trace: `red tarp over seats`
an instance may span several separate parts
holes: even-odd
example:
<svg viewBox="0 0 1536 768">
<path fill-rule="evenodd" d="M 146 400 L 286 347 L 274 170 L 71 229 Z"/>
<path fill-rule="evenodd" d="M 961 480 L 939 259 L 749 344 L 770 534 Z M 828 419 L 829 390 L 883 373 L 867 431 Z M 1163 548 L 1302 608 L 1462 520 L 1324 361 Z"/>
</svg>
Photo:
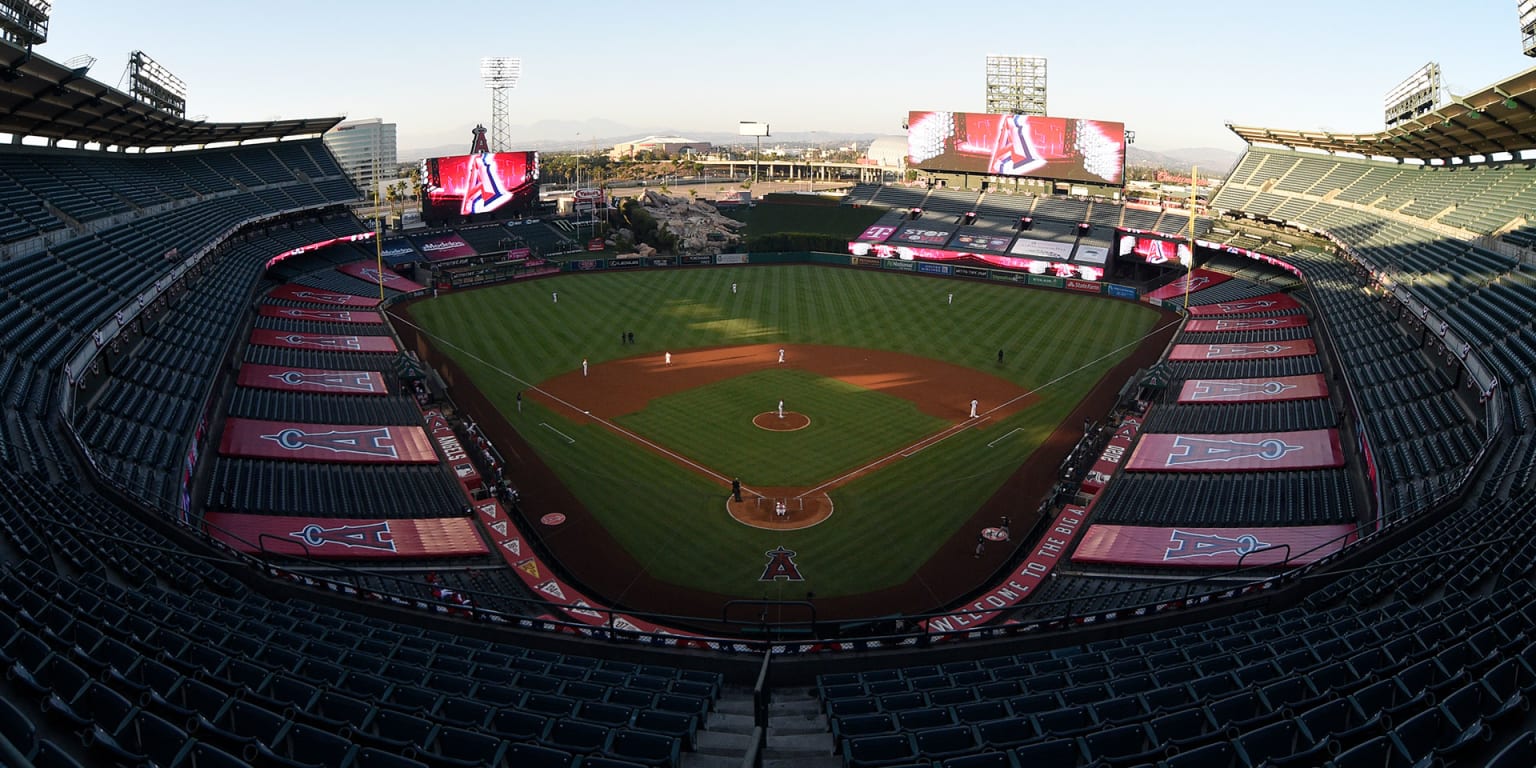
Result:
<svg viewBox="0 0 1536 768">
<path fill-rule="evenodd" d="M 1184 382 L 1178 399 L 1179 403 L 1205 403 L 1272 402 L 1323 398 L 1328 396 L 1326 381 L 1320 373 L 1311 375 L 1234 379 L 1191 379 Z"/>
<path fill-rule="evenodd" d="M 341 371 L 265 365 L 246 363 L 241 366 L 238 381 L 239 386 L 288 391 L 319 392 L 329 394 L 364 395 L 388 395 L 387 388 L 383 375 L 374 371 Z"/>
<path fill-rule="evenodd" d="M 252 329 L 250 343 L 255 345 L 302 349 L 315 349 L 324 351 L 393 353 L 399 351 L 392 337 L 388 336 L 312 334 L 261 328 Z"/>
<path fill-rule="evenodd" d="M 1306 565 L 1338 551 L 1355 540 L 1354 525 L 1207 528 L 1189 527 L 1154 527 L 1096 524 L 1088 527 L 1071 559 L 1075 563 L 1099 563 L 1137 566 L 1196 567 L 1223 567 L 1271 565 L 1289 561 L 1289 565 Z"/>
<path fill-rule="evenodd" d="M 268 294 L 268 298 L 297 301 L 320 305 L 371 308 L 379 305 L 379 299 L 346 293 L 341 293 L 300 284 L 289 283 L 276 287 Z"/>
<path fill-rule="evenodd" d="M 1143 299 L 1150 298 L 1165 300 L 1181 298 L 1186 293 L 1185 282 L 1189 280 L 1189 293 L 1193 294 L 1203 289 L 1217 285 L 1232 279 L 1227 275 L 1200 269 L 1196 269 L 1192 273 L 1182 276 L 1171 283 L 1163 286 L 1143 295 Z"/>
<path fill-rule="evenodd" d="M 384 319 L 380 313 L 371 311 L 342 309 L 318 309 L 294 307 L 284 307 L 266 304 L 257 307 L 258 315 L 265 317 L 325 322 L 368 324 L 380 324 Z"/>
<path fill-rule="evenodd" d="M 1299 310 L 1300 306 L 1290 295 L 1277 292 L 1256 297 L 1212 304 L 1194 305 L 1188 308 L 1191 315 L 1197 317 L 1269 313 L 1291 310 Z"/>
<path fill-rule="evenodd" d="M 1126 466 L 1127 471 L 1196 472 L 1236 472 L 1341 467 L 1345 463 L 1336 429 L 1320 429 L 1275 433 L 1203 434 L 1143 434 Z"/>
<path fill-rule="evenodd" d="M 220 447 L 220 454 L 300 461 L 343 463 L 408 463 L 425 464 L 438 463 L 439 459 L 425 431 L 419 426 L 366 426 L 315 424 L 267 421 L 232 417 L 227 419 Z"/>
<path fill-rule="evenodd" d="M 352 262 L 338 266 L 337 270 L 347 275 L 363 281 L 376 290 L 380 274 L 382 274 L 385 287 L 397 291 L 407 293 L 423 290 L 424 286 L 401 276 L 390 269 L 386 268 L 380 272 L 377 265 L 360 262 Z"/>
<path fill-rule="evenodd" d="M 239 551 L 250 553 L 263 552 L 322 558 L 368 559 L 472 556 L 488 554 L 489 550 L 470 517 L 413 519 L 345 518 L 317 518 L 209 512 L 206 516 L 210 535 Z"/>
<path fill-rule="evenodd" d="M 1317 351 L 1314 342 L 1311 338 L 1279 342 L 1263 342 L 1216 344 L 1175 344 L 1167 359 L 1175 361 L 1237 360 L 1242 359 L 1272 359 L 1311 355 L 1315 355 Z"/>
<path fill-rule="evenodd" d="M 1305 314 L 1292 314 L 1273 317 L 1223 317 L 1212 319 L 1191 319 L 1183 326 L 1186 332 L 1226 332 L 1250 330 L 1268 330 L 1303 327 L 1309 326 L 1309 320 Z"/>
</svg>

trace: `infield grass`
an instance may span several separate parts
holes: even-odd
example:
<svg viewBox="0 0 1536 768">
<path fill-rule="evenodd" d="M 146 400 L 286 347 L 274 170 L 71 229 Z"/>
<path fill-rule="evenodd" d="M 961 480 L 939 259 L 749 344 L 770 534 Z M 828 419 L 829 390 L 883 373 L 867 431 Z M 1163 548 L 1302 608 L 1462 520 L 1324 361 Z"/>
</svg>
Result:
<svg viewBox="0 0 1536 768">
<path fill-rule="evenodd" d="M 902 583 L 1021 465 L 1096 382 L 1153 329 L 1157 313 L 1135 303 L 1054 291 L 881 272 L 799 266 L 709 267 L 559 277 L 450 294 L 413 306 L 412 315 L 465 370 L 578 498 L 655 577 L 676 584 L 746 597 L 856 594 Z M 892 466 L 863 476 L 834 492 L 835 514 L 817 527 L 788 533 L 757 530 L 735 522 L 725 513 L 723 486 L 634 445 L 599 424 L 578 425 L 525 399 L 522 415 L 513 408 L 514 393 L 590 362 L 693 348 L 749 343 L 813 343 L 891 350 L 968 366 L 1013 381 L 1038 397 L 1032 406 L 984 429 L 965 430 Z M 623 423 L 712 467 L 731 472 L 773 448 L 737 448 L 701 433 L 735 430 L 722 402 L 743 400 L 753 412 L 772 409 L 784 384 L 747 377 L 660 399 Z M 795 551 L 805 583 L 759 583 L 766 552 L 781 544 Z M 908 403 L 893 399 L 888 405 L 849 406 L 891 420 L 889 440 L 923 426 L 898 413 Z M 849 428 L 846 451 L 887 452 L 863 443 L 887 438 Z M 806 381 L 803 397 L 818 398 L 816 382 Z M 623 330 L 636 333 L 633 346 L 618 343 Z M 827 392 L 867 403 L 864 394 Z M 555 427 L 577 442 L 569 443 L 541 424 Z M 998 349 L 1006 350 L 1005 365 L 994 363 Z M 756 470 L 740 469 L 744 482 Z"/>
</svg>

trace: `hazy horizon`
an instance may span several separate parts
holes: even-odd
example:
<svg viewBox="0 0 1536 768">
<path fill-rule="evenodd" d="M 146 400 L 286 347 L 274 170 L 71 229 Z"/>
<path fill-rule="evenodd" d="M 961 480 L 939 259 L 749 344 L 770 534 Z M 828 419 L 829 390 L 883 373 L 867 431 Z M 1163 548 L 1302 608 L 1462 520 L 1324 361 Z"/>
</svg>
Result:
<svg viewBox="0 0 1536 768">
<path fill-rule="evenodd" d="M 1431 59 L 1440 63 L 1450 91 L 1467 93 L 1527 69 L 1513 0 L 1481 0 L 1455 8 L 1455 35 L 1437 18 L 1444 5 L 1410 1 L 1338 3 L 1304 0 L 1286 5 L 1201 0 L 1159 6 L 1111 0 L 1081 14 L 1045 13 L 985 6 L 968 15 L 946 7 L 932 13 L 864 0 L 831 4 L 792 0 L 750 11 L 690 0 L 635 5 L 602 0 L 584 3 L 578 16 L 561 8 L 529 7 L 503 18 L 483 13 L 484 4 L 273 0 L 252 13 L 243 4 L 156 0 L 127 3 L 63 0 L 54 4 L 48 41 L 37 53 L 60 62 L 82 52 L 99 57 L 91 77 L 120 87 L 129 51 L 141 49 L 187 83 L 188 114 L 219 121 L 330 116 L 394 121 L 401 150 L 468 143 L 470 127 L 490 121 L 490 96 L 478 78 L 482 56 L 520 56 L 524 75 L 509 97 L 513 126 L 604 121 L 632 127 L 635 132 L 734 133 L 738 120 L 768 121 L 776 131 L 899 135 L 908 109 L 983 110 L 985 54 L 1047 56 L 1050 114 L 1125 122 L 1140 149 L 1243 148 L 1224 123 L 1349 132 L 1380 130 L 1383 94 Z M 606 137 L 517 136 L 511 140 L 581 142 Z"/>
</svg>

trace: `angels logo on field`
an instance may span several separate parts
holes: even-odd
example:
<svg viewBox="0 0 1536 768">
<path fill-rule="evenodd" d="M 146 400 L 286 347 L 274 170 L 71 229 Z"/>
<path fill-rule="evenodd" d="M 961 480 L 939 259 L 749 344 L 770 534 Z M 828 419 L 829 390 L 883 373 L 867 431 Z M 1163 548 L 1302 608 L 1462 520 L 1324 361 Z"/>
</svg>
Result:
<svg viewBox="0 0 1536 768">
<path fill-rule="evenodd" d="M 1293 321 L 1282 318 L 1224 318 L 1216 321 L 1216 327 L 1218 331 L 1258 329 L 1281 327 Z"/>
<path fill-rule="evenodd" d="M 315 291 L 296 291 L 292 294 L 292 298 L 327 304 L 345 304 L 358 297 L 350 294 L 327 293 L 323 293 Z"/>
<path fill-rule="evenodd" d="M 1230 439 L 1214 440 L 1180 435 L 1175 438 L 1165 461 L 1165 466 L 1178 466 L 1205 463 L 1227 462 L 1247 458 L 1255 458 L 1266 461 L 1277 461 L 1292 451 L 1302 450 L 1304 446 L 1287 444 L 1281 439 L 1269 438 L 1254 442 L 1248 442 Z"/>
<path fill-rule="evenodd" d="M 280 341 L 284 342 L 292 346 L 312 346 L 356 350 L 361 350 L 361 342 L 357 336 L 332 336 L 312 337 L 299 334 L 289 334 L 276 337 Z"/>
<path fill-rule="evenodd" d="M 380 521 L 375 523 L 325 528 L 317 524 L 310 524 L 298 531 L 290 532 L 289 536 L 301 539 L 308 547 L 319 548 L 329 544 L 334 544 L 349 548 L 357 548 L 391 552 L 397 552 L 388 521 Z"/>
<path fill-rule="evenodd" d="M 272 440 L 284 449 L 295 451 L 311 448 L 334 452 L 393 458 L 399 458 L 394 439 L 388 426 L 356 430 L 336 430 L 320 433 L 309 433 L 296 428 L 284 429 L 274 434 L 260 435 L 264 439 Z"/>
<path fill-rule="evenodd" d="M 1292 345 L 1272 344 L 1260 345 L 1208 345 L 1207 358 L 1212 359 L 1238 358 L 1258 356 L 1273 356 L 1292 349 Z"/>
<path fill-rule="evenodd" d="M 1266 299 L 1267 300 L 1254 300 L 1219 303 L 1216 305 L 1219 310 L 1225 313 L 1233 313 L 1259 311 L 1271 307 L 1276 306 L 1278 302 Z"/>
<path fill-rule="evenodd" d="M 1213 534 L 1195 533 L 1176 529 L 1171 532 L 1169 543 L 1162 558 L 1166 561 L 1186 558 L 1230 554 L 1240 557 L 1270 546 L 1251 534 L 1244 534 L 1231 538 Z"/>
<path fill-rule="evenodd" d="M 352 320 L 352 313 L 348 311 L 313 310 L 289 307 L 279 309 L 278 313 L 283 316 L 299 319 L 305 319 L 325 321 L 332 320 L 346 322 Z"/>
<path fill-rule="evenodd" d="M 467 216 L 472 214 L 489 212 L 509 202 L 513 196 L 510 191 L 502 187 L 496 168 L 493 153 L 483 153 L 469 156 L 466 163 L 467 176 L 465 193 L 462 199 L 460 214 Z"/>
<path fill-rule="evenodd" d="M 764 553 L 770 559 L 759 578 L 760 581 L 774 581 L 782 579 L 792 582 L 801 582 L 803 578 L 794 559 L 796 552 L 779 545 L 776 549 Z"/>
<path fill-rule="evenodd" d="M 322 372 L 310 373 L 290 370 L 279 374 L 269 374 L 269 377 L 292 387 L 315 386 L 322 388 L 366 392 L 373 392 L 377 391 L 373 377 L 369 372 L 361 371 Z"/>
<path fill-rule="evenodd" d="M 1197 380 L 1190 398 L 1197 400 L 1210 400 L 1226 398 L 1241 398 L 1257 394 L 1277 396 L 1299 386 L 1276 381 L 1250 382 L 1234 380 Z"/>
</svg>

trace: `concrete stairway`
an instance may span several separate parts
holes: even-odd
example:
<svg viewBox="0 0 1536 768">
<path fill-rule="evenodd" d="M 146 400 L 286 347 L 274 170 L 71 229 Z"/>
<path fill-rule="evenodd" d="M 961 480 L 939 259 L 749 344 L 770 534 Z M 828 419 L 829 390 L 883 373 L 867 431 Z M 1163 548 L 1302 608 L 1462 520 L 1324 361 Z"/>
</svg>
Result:
<svg viewBox="0 0 1536 768">
<path fill-rule="evenodd" d="M 841 768 L 842 759 L 833 754 L 833 744 L 827 721 L 814 697 L 806 693 L 776 692 L 770 710 L 767 747 L 763 764 L 767 768 Z M 716 706 L 697 735 L 693 751 L 683 753 L 682 768 L 739 768 L 751 744 L 754 725 L 751 689 L 729 687 L 724 690 Z"/>
</svg>

